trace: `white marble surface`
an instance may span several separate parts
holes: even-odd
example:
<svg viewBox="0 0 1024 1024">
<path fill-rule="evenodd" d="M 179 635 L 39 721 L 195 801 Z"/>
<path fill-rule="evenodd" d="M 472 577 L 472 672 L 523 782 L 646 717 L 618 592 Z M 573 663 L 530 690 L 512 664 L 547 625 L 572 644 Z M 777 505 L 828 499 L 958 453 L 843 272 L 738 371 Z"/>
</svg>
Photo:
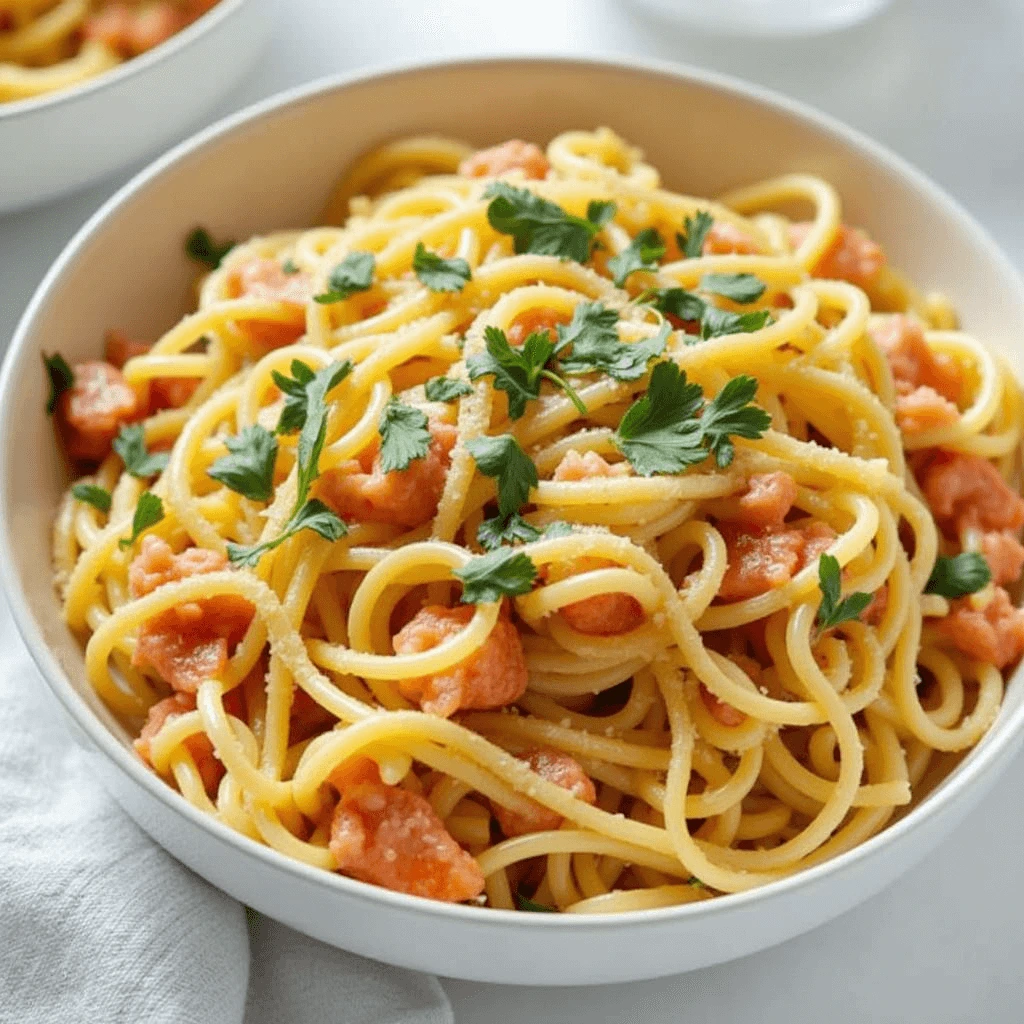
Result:
<svg viewBox="0 0 1024 1024">
<path fill-rule="evenodd" d="M 1019 266 L 1024 266 L 1024 62 L 1020 58 L 1024 13 L 1022 0 L 895 0 L 887 14 L 856 29 L 826 39 L 772 42 L 714 39 L 651 19 L 625 0 L 520 0 L 509 6 L 471 0 L 374 0 L 360 4 L 341 0 L 284 0 L 279 34 L 261 66 L 216 112 L 225 113 L 275 91 L 329 72 L 417 58 L 504 53 L 638 54 L 684 61 L 739 75 L 809 101 L 855 125 L 900 152 L 948 189 L 987 226 Z M 1018 760 L 992 794 L 944 846 L 901 883 L 855 911 L 803 938 L 733 964 L 661 981 L 588 990 L 512 989 L 457 982 L 446 983 L 460 1024 L 539 1022 L 701 1022 L 830 1020 L 830 1024 L 906 1022 L 1009 1022 L 1024 1019 L 1024 994 L 1018 965 L 1024 897 L 1019 881 L 1024 829 L 1019 792 L 1024 786 L 1024 761 Z M 45 208 L 0 219 L 0 344 L 5 344 L 36 284 L 65 241 L 127 175 Z"/>
</svg>

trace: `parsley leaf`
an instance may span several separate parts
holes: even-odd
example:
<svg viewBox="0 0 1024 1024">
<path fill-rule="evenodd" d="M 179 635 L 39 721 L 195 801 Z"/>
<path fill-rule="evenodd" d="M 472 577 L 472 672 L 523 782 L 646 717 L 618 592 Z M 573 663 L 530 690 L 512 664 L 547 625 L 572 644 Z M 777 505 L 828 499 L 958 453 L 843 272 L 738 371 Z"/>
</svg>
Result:
<svg viewBox="0 0 1024 1024">
<path fill-rule="evenodd" d="M 770 311 L 766 310 L 738 313 L 727 311 L 709 303 L 705 305 L 700 324 L 700 337 L 706 339 L 739 333 L 748 333 L 762 329 L 771 319 Z"/>
<path fill-rule="evenodd" d="M 703 248 L 706 237 L 713 223 L 713 217 L 707 211 L 698 211 L 694 217 L 686 217 L 684 221 L 684 232 L 676 234 L 676 241 L 684 258 L 697 258 L 703 255 Z"/>
<path fill-rule="evenodd" d="M 608 268 L 612 271 L 614 283 L 617 287 L 622 288 L 630 274 L 638 270 L 653 271 L 657 269 L 657 264 L 665 255 L 666 247 L 658 231 L 653 228 L 647 228 L 638 233 L 623 252 L 608 260 Z"/>
<path fill-rule="evenodd" d="M 817 619 L 820 631 L 826 631 L 844 622 L 857 619 L 872 600 L 872 595 L 862 592 L 854 592 L 841 600 L 841 574 L 838 561 L 833 555 L 821 554 L 819 561 L 818 573 L 822 600 L 818 610 Z"/>
<path fill-rule="evenodd" d="M 99 485 L 88 483 L 77 483 L 72 488 L 72 494 L 76 500 L 89 504 L 102 513 L 109 513 L 112 502 L 112 497 L 109 491 Z"/>
<path fill-rule="evenodd" d="M 361 251 L 355 251 L 348 254 L 332 271 L 328 279 L 328 291 L 313 298 L 319 304 L 330 304 L 342 301 L 357 292 L 368 290 L 372 285 L 375 268 L 375 257 L 373 253 Z"/>
<path fill-rule="evenodd" d="M 513 596 L 529 593 L 538 575 L 537 568 L 528 556 L 511 548 L 502 548 L 474 557 L 462 568 L 453 570 L 453 574 L 463 582 L 462 603 L 480 603 L 500 601 L 504 596 Z"/>
<path fill-rule="evenodd" d="M 300 269 L 293 259 L 289 257 L 282 263 L 282 271 L 286 274 L 291 275 L 299 272 Z"/>
<path fill-rule="evenodd" d="M 663 473 L 675 474 L 703 461 L 710 452 L 720 467 L 729 466 L 735 451 L 729 435 L 759 438 L 772 422 L 767 413 L 750 404 L 759 385 L 755 378 L 744 375 L 731 379 L 714 400 L 705 404 L 701 386 L 687 380 L 686 375 L 673 361 L 656 364 L 651 376 L 648 391 L 627 410 L 612 441 L 641 476 Z"/>
<path fill-rule="evenodd" d="M 144 427 L 141 423 L 122 425 L 112 445 L 113 449 L 122 459 L 128 473 L 137 478 L 144 479 L 160 474 L 168 464 L 169 456 L 168 452 L 149 453 L 146 448 Z"/>
<path fill-rule="evenodd" d="M 291 370 L 292 377 L 288 377 L 277 371 L 272 371 L 272 378 L 285 397 L 285 401 L 276 430 L 276 434 L 290 434 L 300 430 L 306 420 L 309 403 L 308 386 L 322 374 L 327 380 L 328 386 L 324 394 L 330 391 L 352 371 L 353 365 L 350 360 L 332 364 L 316 373 L 306 364 L 297 359 L 292 361 Z"/>
<path fill-rule="evenodd" d="M 412 267 L 418 280 L 433 292 L 459 292 L 471 278 L 471 269 L 469 263 L 464 259 L 457 257 L 450 259 L 445 259 L 434 253 L 428 251 L 421 241 L 416 246 Z"/>
<path fill-rule="evenodd" d="M 572 532 L 571 525 L 562 521 L 556 521 L 549 524 L 542 530 L 534 526 L 516 513 L 508 517 L 498 516 L 483 520 L 477 530 L 477 540 L 486 551 L 495 550 L 504 544 L 529 543 L 545 538 L 565 536 Z"/>
<path fill-rule="evenodd" d="M 290 519 L 279 536 L 261 544 L 247 547 L 228 542 L 227 547 L 228 560 L 234 565 L 255 568 L 264 553 L 275 548 L 304 529 L 312 530 L 325 539 L 334 542 L 347 534 L 347 526 L 331 509 L 318 499 L 308 499 Z"/>
<path fill-rule="evenodd" d="M 147 490 L 140 494 L 133 517 L 131 538 L 120 538 L 118 547 L 125 549 L 131 546 L 144 531 L 160 522 L 164 517 L 163 503 L 158 496 Z"/>
<path fill-rule="evenodd" d="M 551 255 L 584 263 L 589 259 L 594 236 L 614 214 L 614 204 L 596 201 L 589 204 L 587 219 L 571 215 L 558 205 L 525 189 L 515 187 L 499 180 L 488 186 L 483 197 L 491 200 L 487 209 L 487 217 L 490 224 L 496 231 L 513 236 L 515 252 Z"/>
<path fill-rule="evenodd" d="M 406 470 L 412 461 L 426 457 L 432 439 L 428 427 L 428 416 L 420 409 L 403 403 L 392 397 L 382 414 L 379 423 L 381 440 L 380 457 L 381 468 L 384 473 Z"/>
<path fill-rule="evenodd" d="M 758 388 L 758 380 L 748 375 L 739 375 L 728 382 L 712 402 L 706 406 L 700 420 L 700 428 L 705 442 L 720 469 L 730 465 L 734 456 L 734 447 L 729 435 L 752 439 L 760 438 L 771 425 L 771 417 L 767 412 L 751 404 Z"/>
<path fill-rule="evenodd" d="M 426 398 L 432 402 L 451 402 L 463 396 L 472 394 L 473 388 L 468 382 L 444 376 L 439 376 L 427 380 L 424 386 Z"/>
<path fill-rule="evenodd" d="M 56 407 L 60 395 L 74 386 L 74 374 L 72 369 L 60 353 L 55 353 L 51 356 L 47 356 L 44 352 L 43 359 L 50 383 L 50 392 L 46 407 L 46 413 L 52 415 Z"/>
<path fill-rule="evenodd" d="M 535 464 L 510 433 L 497 436 L 483 436 L 466 441 L 466 447 L 472 455 L 482 473 L 497 480 L 499 510 L 504 518 L 515 514 L 527 502 L 531 489 L 538 485 L 538 476 Z"/>
<path fill-rule="evenodd" d="M 571 347 L 571 354 L 560 358 L 561 367 L 566 373 L 579 374 L 600 371 L 620 381 L 632 381 L 642 377 L 650 360 L 664 351 L 669 332 L 667 324 L 655 337 L 629 344 L 620 342 L 617 329 L 618 313 L 596 302 L 584 302 L 577 305 L 570 325 L 558 325 L 559 352 Z"/>
<path fill-rule="evenodd" d="M 939 556 L 923 592 L 930 594 L 936 594 L 948 599 L 952 599 L 975 593 L 987 586 L 992 577 L 988 563 L 982 554 L 975 552 L 965 552 L 952 557 Z"/>
<path fill-rule="evenodd" d="M 766 288 L 765 284 L 755 275 L 748 273 L 714 273 L 705 275 L 701 280 L 700 287 L 705 291 L 720 295 L 740 304 L 744 304 L 754 302 L 762 296 Z"/>
<path fill-rule="evenodd" d="M 666 289 L 652 289 L 637 298 L 648 303 L 661 312 L 685 321 L 696 321 L 699 325 L 700 337 L 704 340 L 729 334 L 753 332 L 762 328 L 772 319 L 769 310 L 734 313 L 723 309 L 682 288 L 675 287 Z M 752 275 L 717 275 L 739 277 Z"/>
<path fill-rule="evenodd" d="M 700 322 L 707 304 L 699 296 L 680 287 L 673 287 L 664 289 L 653 289 L 638 296 L 638 301 L 647 302 L 663 313 L 674 316 L 680 320 Z"/>
<path fill-rule="evenodd" d="M 254 501 L 268 501 L 273 492 L 273 477 L 278 447 L 276 436 L 259 424 L 247 427 L 238 435 L 226 438 L 224 442 L 230 454 L 218 458 L 207 471 L 210 477 L 224 484 L 232 490 Z"/>
<path fill-rule="evenodd" d="M 228 241 L 221 243 L 216 243 L 204 227 L 196 227 L 187 237 L 185 243 L 185 251 L 188 257 L 206 266 L 211 270 L 217 269 L 227 254 L 235 245 L 235 241 Z"/>
<path fill-rule="evenodd" d="M 556 912 L 556 908 L 532 900 L 517 891 L 515 895 L 515 899 L 517 906 L 520 911 L 531 912 L 552 913 Z"/>
</svg>

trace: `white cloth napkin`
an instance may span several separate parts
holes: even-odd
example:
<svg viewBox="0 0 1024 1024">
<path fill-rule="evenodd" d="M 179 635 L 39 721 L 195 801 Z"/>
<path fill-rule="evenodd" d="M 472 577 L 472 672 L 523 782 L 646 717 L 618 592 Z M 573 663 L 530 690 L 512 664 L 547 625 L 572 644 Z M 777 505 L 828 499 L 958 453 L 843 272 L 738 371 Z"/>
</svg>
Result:
<svg viewBox="0 0 1024 1024">
<path fill-rule="evenodd" d="M 86 770 L 86 764 L 14 629 L 7 608 L 0 603 L 0 1020 L 14 1024 L 365 1024 L 453 1024 L 451 1009 L 437 979 L 362 959 L 324 945 L 252 912 L 248 921 L 243 907 L 199 878 L 154 844 L 120 809 Z"/>
</svg>

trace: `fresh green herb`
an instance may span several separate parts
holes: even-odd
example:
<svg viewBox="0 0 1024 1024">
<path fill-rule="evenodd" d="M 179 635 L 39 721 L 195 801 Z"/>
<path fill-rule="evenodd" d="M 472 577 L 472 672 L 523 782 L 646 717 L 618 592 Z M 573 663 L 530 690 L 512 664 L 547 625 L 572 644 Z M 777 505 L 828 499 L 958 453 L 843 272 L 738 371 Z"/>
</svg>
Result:
<svg viewBox="0 0 1024 1024">
<path fill-rule="evenodd" d="M 684 232 L 676 234 L 676 240 L 679 248 L 685 258 L 697 258 L 703 255 L 704 242 L 713 222 L 712 216 L 707 211 L 698 211 L 694 217 L 686 217 L 684 221 Z"/>
<path fill-rule="evenodd" d="M 499 509 L 503 517 L 517 513 L 527 501 L 531 490 L 538 485 L 538 476 L 535 464 L 510 433 L 497 436 L 483 436 L 466 441 L 466 445 L 482 474 L 497 479 Z"/>
<path fill-rule="evenodd" d="M 128 473 L 140 479 L 146 479 L 161 473 L 168 464 L 169 454 L 165 452 L 149 453 L 146 446 L 144 428 L 142 424 L 122 425 L 112 445 L 113 449 L 122 459 Z"/>
<path fill-rule="evenodd" d="M 529 592 L 538 576 L 536 566 L 527 555 L 514 549 L 504 547 L 470 559 L 461 569 L 453 570 L 453 574 L 463 582 L 463 589 L 461 599 L 463 603 L 480 603 L 500 601 L 503 597 L 521 595 Z"/>
<path fill-rule="evenodd" d="M 653 228 L 647 228 L 638 233 L 623 252 L 608 260 L 608 267 L 612 272 L 615 286 L 623 288 L 630 274 L 639 270 L 652 271 L 657 270 L 657 264 L 665 255 L 666 247 L 658 231 Z"/>
<path fill-rule="evenodd" d="M 651 375 L 648 391 L 627 410 L 612 441 L 640 475 L 675 474 L 703 461 L 709 453 L 714 454 L 719 466 L 725 467 L 732 461 L 733 449 L 729 434 L 752 438 L 760 437 L 771 423 L 768 414 L 749 403 L 756 392 L 757 381 L 745 375 L 730 381 L 713 401 L 706 403 L 700 385 L 687 381 L 686 374 L 673 362 L 663 362 L 656 365 Z"/>
<path fill-rule="evenodd" d="M 60 395 L 74 386 L 74 372 L 62 355 L 58 352 L 48 357 L 44 352 L 43 359 L 50 383 L 50 392 L 46 407 L 46 413 L 52 415 L 56 407 Z"/>
<path fill-rule="evenodd" d="M 527 400 L 539 398 L 541 379 L 547 379 L 565 391 L 581 414 L 586 414 L 586 406 L 568 383 L 553 371 L 546 368 L 556 349 L 547 330 L 530 333 L 521 347 L 512 347 L 503 331 L 492 326 L 485 329 L 486 351 L 469 357 L 466 362 L 468 374 L 473 381 L 489 374 L 494 376 L 494 387 L 508 394 L 509 415 L 511 419 L 518 419 L 525 413 Z"/>
<path fill-rule="evenodd" d="M 292 275 L 298 273 L 300 269 L 293 259 L 289 257 L 284 262 L 282 265 L 282 269 L 285 274 Z"/>
<path fill-rule="evenodd" d="M 699 889 L 706 889 L 707 885 L 700 879 L 696 876 L 690 876 L 686 883 L 689 886 Z"/>
<path fill-rule="evenodd" d="M 325 539 L 334 542 L 347 534 L 347 526 L 334 512 L 318 499 L 308 499 L 288 521 L 279 536 L 270 541 L 247 547 L 228 542 L 227 547 L 228 558 L 233 565 L 253 568 L 257 566 L 263 554 L 275 548 L 304 529 L 309 529 Z"/>
<path fill-rule="evenodd" d="M 328 291 L 313 298 L 319 304 L 330 304 L 342 301 L 357 292 L 368 290 L 372 285 L 375 268 L 375 257 L 373 253 L 361 251 L 354 251 L 346 256 L 332 271 L 328 279 Z"/>
<path fill-rule="evenodd" d="M 739 314 L 727 311 L 706 302 L 700 324 L 700 337 L 706 339 L 739 333 L 748 333 L 762 329 L 771 319 L 770 312 L 766 310 L 755 311 Z"/>
<path fill-rule="evenodd" d="M 700 321 L 703 315 L 706 304 L 699 296 L 680 287 L 674 287 L 665 289 L 652 289 L 637 296 L 637 301 L 647 302 L 662 313 L 672 315 L 681 320 L 688 321 Z"/>
<path fill-rule="evenodd" d="M 323 393 L 327 393 L 340 383 L 354 368 L 350 360 L 332 364 L 315 373 L 308 365 L 296 359 L 291 362 L 291 377 L 286 376 L 277 371 L 272 371 L 272 378 L 277 386 L 284 393 L 285 401 L 276 430 L 276 434 L 290 434 L 299 431 L 306 421 L 309 402 L 309 386 L 322 377 L 327 386 Z M 318 393 L 320 385 L 316 384 Z"/>
<path fill-rule="evenodd" d="M 595 235 L 615 213 L 614 203 L 594 201 L 589 204 L 586 219 L 568 213 L 560 206 L 529 191 L 499 181 L 489 185 L 483 197 L 491 200 L 487 209 L 488 222 L 496 231 L 513 236 L 515 252 L 551 255 L 584 263 L 589 259 Z"/>
<path fill-rule="evenodd" d="M 820 556 L 818 569 L 820 590 L 822 597 L 817 616 L 819 630 L 823 632 L 847 621 L 856 620 L 870 603 L 873 595 L 862 592 L 854 592 L 841 599 L 841 573 L 838 561 L 835 557 L 826 553 Z"/>
<path fill-rule="evenodd" d="M 404 471 L 412 461 L 425 457 L 429 450 L 431 439 L 427 415 L 420 409 L 403 403 L 392 397 L 382 414 L 378 425 L 381 437 L 380 460 L 382 472 Z"/>
<path fill-rule="evenodd" d="M 471 267 L 465 259 L 457 257 L 450 259 L 445 259 L 427 250 L 421 241 L 416 248 L 413 261 L 413 269 L 420 282 L 435 292 L 459 292 L 471 278 Z"/>
<path fill-rule="evenodd" d="M 185 251 L 188 257 L 214 270 L 218 268 L 226 255 L 235 246 L 235 242 L 231 241 L 220 243 L 215 242 L 205 228 L 197 227 L 187 237 L 185 244 Z"/>
<path fill-rule="evenodd" d="M 217 459 L 207 471 L 210 477 L 224 484 L 232 490 L 254 501 L 267 501 L 273 495 L 273 477 L 278 447 L 276 436 L 258 423 L 246 428 L 238 435 L 226 438 L 224 442 L 230 454 Z"/>
<path fill-rule="evenodd" d="M 77 500 L 89 504 L 102 513 L 109 513 L 112 502 L 112 497 L 109 491 L 99 485 L 88 483 L 80 483 L 72 486 L 72 495 Z"/>
<path fill-rule="evenodd" d="M 938 595 L 948 599 L 953 599 L 978 592 L 990 583 L 992 577 L 990 566 L 982 554 L 975 552 L 965 552 L 952 557 L 939 556 L 925 587 L 925 593 Z"/>
<path fill-rule="evenodd" d="M 444 376 L 439 376 L 427 380 L 424 386 L 426 398 L 432 402 L 451 402 L 461 397 L 472 394 L 473 388 L 468 382 Z"/>
<path fill-rule="evenodd" d="M 740 304 L 745 304 L 753 302 L 760 298 L 765 292 L 766 286 L 756 275 L 745 273 L 730 274 L 726 273 L 714 273 L 705 275 L 702 279 L 700 285 L 702 290 L 720 295 Z"/>
<path fill-rule="evenodd" d="M 572 532 L 572 526 L 562 521 L 555 521 L 540 530 L 517 514 L 506 517 L 498 516 L 483 520 L 477 530 L 477 540 L 486 551 L 495 550 L 504 544 L 529 543 L 545 538 L 552 538 L 566 536 Z"/>
<path fill-rule="evenodd" d="M 144 531 L 160 522 L 164 517 L 163 503 L 158 496 L 147 490 L 140 494 L 133 517 L 132 526 L 132 532 L 130 538 L 123 538 L 119 540 L 119 546 L 123 549 L 130 547 Z"/>
<path fill-rule="evenodd" d="M 620 342 L 616 325 L 618 321 L 618 313 L 596 302 L 583 302 L 576 306 L 572 320 L 569 325 L 559 325 L 557 329 L 559 341 L 555 353 L 566 351 L 571 347 L 571 353 L 560 357 L 561 369 L 570 374 L 583 374 L 591 372 L 603 372 L 619 381 L 633 381 L 643 376 L 650 360 L 664 351 L 669 333 L 667 324 L 655 337 L 630 344 Z"/>
<path fill-rule="evenodd" d="M 532 900 L 517 891 L 515 897 L 517 906 L 520 911 L 544 913 L 556 913 L 556 908 Z"/>
</svg>

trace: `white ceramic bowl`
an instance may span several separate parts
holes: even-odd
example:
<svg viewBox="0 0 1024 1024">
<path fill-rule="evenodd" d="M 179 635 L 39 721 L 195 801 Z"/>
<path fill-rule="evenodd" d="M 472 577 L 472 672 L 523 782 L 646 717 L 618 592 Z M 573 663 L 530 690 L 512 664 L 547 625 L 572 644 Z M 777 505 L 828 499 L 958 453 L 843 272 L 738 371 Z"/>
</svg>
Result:
<svg viewBox="0 0 1024 1024">
<path fill-rule="evenodd" d="M 57 197 L 84 186 L 155 151 L 198 122 L 202 114 L 240 79 L 269 38 L 276 0 L 223 0 L 211 11 L 158 47 L 78 86 L 27 100 L 0 104 L 0 214 Z"/>
<path fill-rule="evenodd" d="M 441 132 L 484 144 L 516 136 L 543 141 L 564 128 L 608 124 L 641 147 L 671 186 L 705 196 L 770 174 L 797 169 L 822 173 L 838 186 L 852 222 L 865 225 L 917 281 L 952 294 L 970 330 L 1019 356 L 1024 327 L 1024 287 L 989 238 L 956 204 L 914 170 L 878 146 L 811 110 L 738 82 L 663 65 L 558 59 L 514 59 L 437 65 L 330 80 L 286 94 L 222 122 L 169 153 L 113 197 L 72 241 L 35 294 L 8 353 L 0 381 L 0 567 L 19 629 L 49 685 L 78 727 L 98 775 L 138 823 L 189 867 L 243 902 L 319 939 L 378 959 L 456 977 L 509 983 L 586 984 L 654 977 L 720 962 L 769 946 L 822 923 L 878 891 L 935 845 L 983 795 L 1021 744 L 1024 684 L 1018 672 L 997 723 L 947 780 L 908 816 L 855 850 L 814 869 L 755 891 L 675 908 L 601 917 L 523 914 L 428 902 L 306 867 L 238 835 L 195 810 L 145 768 L 86 681 L 81 647 L 65 626 L 50 581 L 50 524 L 65 478 L 47 417 L 40 351 L 60 350 L 73 360 L 93 356 L 108 325 L 155 337 L 185 312 L 193 270 L 179 254 L 184 234 L 197 223 L 231 237 L 314 222 L 339 171 L 368 146 L 408 133 Z"/>
</svg>

